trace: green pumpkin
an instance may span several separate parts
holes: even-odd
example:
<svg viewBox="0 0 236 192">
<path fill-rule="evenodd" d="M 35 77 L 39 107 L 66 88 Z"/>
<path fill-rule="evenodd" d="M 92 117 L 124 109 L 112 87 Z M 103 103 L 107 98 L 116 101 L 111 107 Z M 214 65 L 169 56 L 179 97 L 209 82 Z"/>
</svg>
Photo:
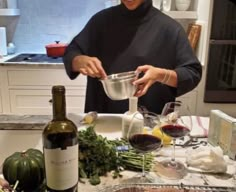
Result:
<svg viewBox="0 0 236 192">
<path fill-rule="evenodd" d="M 40 150 L 34 149 L 29 149 L 26 151 L 20 152 L 16 152 L 10 156 L 6 158 L 3 164 L 3 175 L 6 180 L 12 185 L 14 185 L 18 179 L 19 183 L 17 189 L 27 191 L 32 191 L 37 188 L 41 185 L 44 179 L 44 161 L 43 154 Z"/>
</svg>

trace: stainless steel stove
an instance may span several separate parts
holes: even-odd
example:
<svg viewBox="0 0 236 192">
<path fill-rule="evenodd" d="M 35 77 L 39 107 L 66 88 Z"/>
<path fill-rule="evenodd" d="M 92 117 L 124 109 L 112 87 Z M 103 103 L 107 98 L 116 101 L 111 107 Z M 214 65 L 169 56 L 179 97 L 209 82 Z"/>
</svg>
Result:
<svg viewBox="0 0 236 192">
<path fill-rule="evenodd" d="M 63 57 L 49 57 L 45 54 L 28 53 L 22 53 L 24 54 L 20 54 L 10 59 L 5 61 L 6 62 L 25 62 L 46 63 L 63 63 L 62 58 Z"/>
</svg>

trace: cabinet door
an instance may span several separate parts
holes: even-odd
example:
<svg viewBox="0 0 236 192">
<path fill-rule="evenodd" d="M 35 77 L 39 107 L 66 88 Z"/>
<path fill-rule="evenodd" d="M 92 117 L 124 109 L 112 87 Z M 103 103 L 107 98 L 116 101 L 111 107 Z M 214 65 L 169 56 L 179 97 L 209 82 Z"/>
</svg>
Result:
<svg viewBox="0 0 236 192">
<path fill-rule="evenodd" d="M 190 93 L 185 94 L 180 97 L 179 97 L 175 99 L 181 101 L 188 106 L 192 115 L 196 114 L 196 110 L 197 96 L 197 91 L 193 90 L 195 91 L 188 92 Z"/>
<path fill-rule="evenodd" d="M 33 114 L 46 115 L 51 115 L 52 113 L 52 105 L 50 101 L 51 99 L 51 89 L 41 89 L 43 90 L 37 89 L 10 89 L 10 91 L 11 113 L 18 114 L 30 114 L 35 115 Z M 67 113 L 83 113 L 84 109 L 85 97 L 85 89 L 72 89 L 66 88 L 66 99 Z"/>
<path fill-rule="evenodd" d="M 4 112 L 3 111 L 2 108 L 2 99 L 1 88 L 0 91 L 0 113 Z"/>
</svg>

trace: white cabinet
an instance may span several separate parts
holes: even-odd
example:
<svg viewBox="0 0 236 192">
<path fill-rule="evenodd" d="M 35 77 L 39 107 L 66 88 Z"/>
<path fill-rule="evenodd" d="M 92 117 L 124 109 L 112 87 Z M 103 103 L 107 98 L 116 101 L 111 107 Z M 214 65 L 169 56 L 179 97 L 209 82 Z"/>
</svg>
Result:
<svg viewBox="0 0 236 192">
<path fill-rule="evenodd" d="M 13 37 L 15 32 L 16 26 L 20 17 L 20 9 L 12 8 L 3 8 L 5 9 L 0 9 L 0 26 L 4 26 L 6 29 L 7 43 L 13 41 Z"/>
<path fill-rule="evenodd" d="M 2 90 L 3 76 L 2 71 L 0 71 L 0 113 L 4 112 L 3 111 L 2 102 Z"/>
<path fill-rule="evenodd" d="M 9 89 L 11 108 L 11 112 L 15 114 L 30 114 L 34 115 L 39 114 L 51 115 L 52 114 L 51 93 L 51 88 L 47 89 L 45 88 L 41 90 L 36 88 L 34 89 Z M 85 90 L 81 88 L 82 89 L 70 89 L 70 88 L 66 86 L 66 100 L 67 112 L 72 113 L 82 113 L 84 109 L 85 97 Z"/>
<path fill-rule="evenodd" d="M 175 19 L 197 19 L 197 6 L 198 0 L 191 0 L 191 3 L 189 8 L 185 11 L 179 11 L 176 9 L 175 0 L 153 0 L 153 6 L 159 9 L 164 13 Z"/>
<path fill-rule="evenodd" d="M 42 148 L 37 147 L 42 145 L 42 131 L 40 130 L 13 130 L 15 131 L 9 130 L 0 130 L 0 149 L 1 153 L 0 158 L 0 165 L 2 165 L 2 164 L 6 158 L 14 153 L 14 152 L 19 151 L 23 151 L 27 149 L 32 148 L 40 149 Z"/>
<path fill-rule="evenodd" d="M 40 114 L 44 115 L 46 114 L 51 115 L 52 113 L 51 97 L 52 97 L 51 91 L 52 85 L 64 85 L 66 89 L 66 97 L 67 113 L 82 113 L 84 110 L 85 97 L 86 81 L 86 77 L 81 75 L 75 80 L 70 80 L 66 74 L 65 69 L 61 67 L 56 69 L 48 67 L 49 68 L 41 67 L 24 67 L 19 65 L 19 67 L 1 67 L 5 69 L 5 82 L 6 84 L 4 94 L 4 98 L 8 98 L 8 101 L 3 101 L 8 103 L 3 111 L 4 112 L 16 114 L 33 114 L 35 115 Z"/>
<path fill-rule="evenodd" d="M 191 114 L 196 114 L 196 110 L 197 98 L 197 92 L 198 91 L 194 90 L 190 92 L 181 96 L 182 97 L 177 97 L 176 100 L 183 102 L 187 107 L 188 105 L 189 111 L 190 109 Z"/>
<path fill-rule="evenodd" d="M 66 86 L 66 85 L 72 87 L 85 86 L 86 81 L 81 74 L 76 80 L 70 80 L 68 76 L 67 76 L 64 68 L 60 69 L 56 69 L 48 67 L 48 68 L 37 67 L 33 67 L 31 68 L 30 66 L 25 68 L 21 67 L 15 68 L 10 68 L 7 70 L 8 82 L 10 88 L 15 87 L 25 86 L 29 87 L 34 86 L 40 87 L 38 86 L 51 86 L 57 84 L 62 84 Z"/>
<path fill-rule="evenodd" d="M 175 19 L 197 19 L 197 12 L 195 11 L 164 11 L 164 13 Z"/>
<path fill-rule="evenodd" d="M 0 90 L 0 113 L 4 112 L 3 111 L 2 106 L 2 98 L 1 87 Z"/>
</svg>

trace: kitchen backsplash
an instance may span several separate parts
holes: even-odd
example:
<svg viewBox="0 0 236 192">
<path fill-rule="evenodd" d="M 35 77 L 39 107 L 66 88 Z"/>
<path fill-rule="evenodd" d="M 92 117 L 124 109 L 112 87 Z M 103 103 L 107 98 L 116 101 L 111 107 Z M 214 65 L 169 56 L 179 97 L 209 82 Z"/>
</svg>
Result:
<svg viewBox="0 0 236 192">
<path fill-rule="evenodd" d="M 101 10 L 109 6 L 119 2 L 119 0 L 51 0 L 18 0 L 18 7 L 20 10 L 20 16 L 9 21 L 13 23 L 9 24 L 8 22 L 7 33 L 7 41 L 8 43 L 12 41 L 16 47 L 16 52 L 23 52 L 46 53 L 45 45 L 53 43 L 57 41 L 64 43 L 70 42 L 73 37 L 79 32 L 80 32 L 92 15 Z M 183 19 L 179 22 L 186 28 L 186 23 Z"/>
<path fill-rule="evenodd" d="M 105 7 L 105 0 L 40 0 L 18 0 L 18 7 L 20 10 L 20 14 L 19 19 L 15 27 L 9 28 L 9 33 L 13 33 L 12 40 L 17 48 L 17 52 L 37 52 L 41 53 L 45 52 L 45 45 L 52 43 L 56 40 L 63 42 L 69 42 L 84 26 L 93 14 L 99 11 Z"/>
</svg>

